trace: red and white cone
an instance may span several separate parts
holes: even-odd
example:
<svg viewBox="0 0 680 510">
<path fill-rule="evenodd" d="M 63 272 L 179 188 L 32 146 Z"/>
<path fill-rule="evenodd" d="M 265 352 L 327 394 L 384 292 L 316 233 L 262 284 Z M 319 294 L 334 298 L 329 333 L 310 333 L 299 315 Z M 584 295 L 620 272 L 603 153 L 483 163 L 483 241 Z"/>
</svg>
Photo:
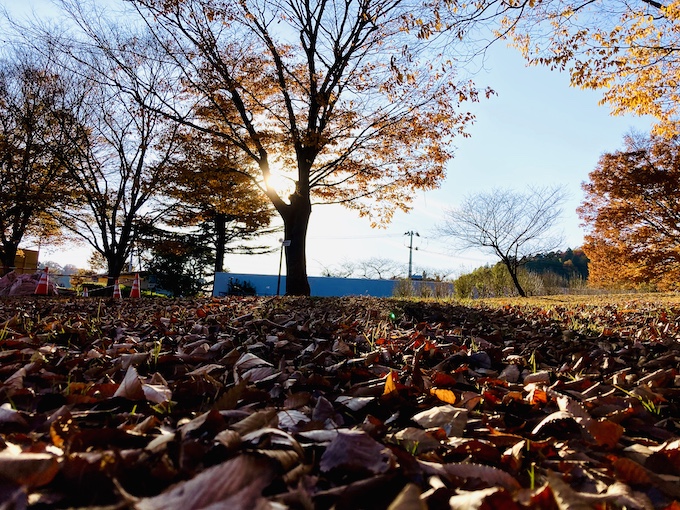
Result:
<svg viewBox="0 0 680 510">
<path fill-rule="evenodd" d="M 89 295 L 87 287 L 83 287 L 83 289 L 82 296 L 85 297 L 89 297 Z"/>
<path fill-rule="evenodd" d="M 113 298 L 116 299 L 121 299 L 122 297 L 119 285 L 119 282 L 117 278 L 114 282 Z"/>
<path fill-rule="evenodd" d="M 140 278 L 138 272 L 135 276 L 130 294 L 130 298 L 139 298 L 141 297 L 140 286 Z"/>
<path fill-rule="evenodd" d="M 48 267 L 46 267 L 41 275 L 39 282 L 35 290 L 35 295 L 49 295 L 49 286 Z"/>
</svg>

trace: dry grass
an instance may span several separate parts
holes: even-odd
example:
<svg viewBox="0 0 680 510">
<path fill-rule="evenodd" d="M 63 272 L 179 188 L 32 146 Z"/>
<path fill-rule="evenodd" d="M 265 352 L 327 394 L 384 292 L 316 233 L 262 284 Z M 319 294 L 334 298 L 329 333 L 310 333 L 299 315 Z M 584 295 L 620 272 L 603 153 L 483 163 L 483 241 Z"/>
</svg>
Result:
<svg viewBox="0 0 680 510">
<path fill-rule="evenodd" d="M 523 307 L 524 306 L 550 308 L 556 306 L 602 306 L 613 305 L 620 306 L 624 305 L 631 306 L 636 306 L 641 303 L 662 307 L 675 306 L 680 306 L 680 293 L 669 293 L 631 293 L 588 295 L 559 295 L 528 297 L 529 298 L 513 297 L 487 298 L 474 300 L 460 300 L 460 304 L 474 307 L 481 306 L 492 307 L 515 306 Z"/>
</svg>

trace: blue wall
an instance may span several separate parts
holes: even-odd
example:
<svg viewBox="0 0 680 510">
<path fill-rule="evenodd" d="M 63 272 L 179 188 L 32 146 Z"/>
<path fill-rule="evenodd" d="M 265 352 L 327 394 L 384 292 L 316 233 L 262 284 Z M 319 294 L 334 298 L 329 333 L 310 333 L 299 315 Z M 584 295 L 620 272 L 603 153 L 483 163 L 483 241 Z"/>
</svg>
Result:
<svg viewBox="0 0 680 510">
<path fill-rule="evenodd" d="M 327 297 L 356 296 L 361 295 L 377 297 L 393 297 L 396 286 L 403 282 L 396 280 L 379 280 L 356 278 L 317 277 L 308 277 L 312 296 Z M 230 273 L 215 273 L 213 295 L 217 297 L 227 295 L 230 281 L 237 283 L 247 282 L 255 288 L 258 296 L 272 296 L 277 294 L 277 286 L 278 276 L 274 275 L 240 274 Z M 444 297 L 453 295 L 453 284 L 449 282 L 413 281 L 413 296 L 435 296 Z M 285 287 L 286 277 L 281 275 L 280 294 L 285 295 Z"/>
<path fill-rule="evenodd" d="M 399 282 L 395 280 L 377 280 L 353 278 L 319 277 L 308 277 L 312 296 L 331 297 L 358 295 L 364 295 L 378 297 L 392 297 L 395 285 Z M 267 296 L 276 295 L 278 276 L 273 275 L 240 274 L 230 273 L 215 273 L 213 296 L 223 296 L 227 294 L 229 286 L 229 281 L 248 282 L 256 289 L 258 295 Z M 285 285 L 286 277 L 281 275 L 280 294 L 285 294 Z"/>
</svg>

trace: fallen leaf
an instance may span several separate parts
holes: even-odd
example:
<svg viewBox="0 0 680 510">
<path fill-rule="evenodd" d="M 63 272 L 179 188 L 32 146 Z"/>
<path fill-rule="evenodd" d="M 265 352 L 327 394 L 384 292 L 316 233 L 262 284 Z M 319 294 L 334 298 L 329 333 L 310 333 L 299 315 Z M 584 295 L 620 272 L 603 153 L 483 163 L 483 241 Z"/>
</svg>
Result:
<svg viewBox="0 0 680 510">
<path fill-rule="evenodd" d="M 391 452 L 383 445 L 373 439 L 363 431 L 345 429 L 339 431 L 323 454 L 320 460 L 320 468 L 323 473 L 336 469 L 357 472 L 369 472 L 373 474 L 379 474 L 387 472 L 392 466 L 394 460 Z"/>
<path fill-rule="evenodd" d="M 454 392 L 450 390 L 444 389 L 435 388 L 431 388 L 429 393 L 435 396 L 440 400 L 447 403 L 452 404 L 456 404 L 456 396 Z"/>
<path fill-rule="evenodd" d="M 452 496 L 449 500 L 449 506 L 450 510 L 519 510 L 520 506 L 514 502 L 512 497 L 506 490 L 496 487 L 483 489 L 472 491 L 465 491 L 459 490 L 457 495 Z"/>
<path fill-rule="evenodd" d="M 134 505 L 137 510 L 151 510 L 184 509 L 198 510 L 210 508 L 214 509 L 221 508 L 233 510 L 249 510 L 256 507 L 261 497 L 262 490 L 270 484 L 274 477 L 275 471 L 270 461 L 264 457 L 258 457 L 250 455 L 241 455 L 233 459 L 206 469 L 188 481 L 181 482 L 155 497 L 142 499 Z"/>
<path fill-rule="evenodd" d="M 137 371 L 132 364 L 130 365 L 127 370 L 123 380 L 113 396 L 118 397 L 126 398 L 130 400 L 143 400 L 145 397 L 140 378 Z"/>
<path fill-rule="evenodd" d="M 440 464 L 424 461 L 418 461 L 423 468 L 424 472 L 447 477 L 454 477 L 462 479 L 476 479 L 491 487 L 500 486 L 511 492 L 518 490 L 520 486 L 516 479 L 506 472 L 492 466 L 481 465 L 477 464 L 455 463 Z"/>
<path fill-rule="evenodd" d="M 43 486 L 48 484 L 52 481 L 59 471 L 59 459 L 54 455 L 43 453 L 14 453 L 4 451 L 0 453 L 0 478 L 7 480 L 15 484 L 33 488 Z"/>
<path fill-rule="evenodd" d="M 600 420 L 592 420 L 588 427 L 588 431 L 600 446 L 610 449 L 614 448 L 623 434 L 625 429 L 620 425 L 611 421 L 606 419 Z"/>
<path fill-rule="evenodd" d="M 468 419 L 468 410 L 463 408 L 457 408 L 451 405 L 432 407 L 413 416 L 412 420 L 422 427 L 426 428 L 437 427 L 443 428 L 449 436 L 462 436 Z"/>
<path fill-rule="evenodd" d="M 387 375 L 385 380 L 385 384 L 384 388 L 383 395 L 388 395 L 393 392 L 397 390 L 397 376 L 396 372 L 390 371 Z"/>
</svg>

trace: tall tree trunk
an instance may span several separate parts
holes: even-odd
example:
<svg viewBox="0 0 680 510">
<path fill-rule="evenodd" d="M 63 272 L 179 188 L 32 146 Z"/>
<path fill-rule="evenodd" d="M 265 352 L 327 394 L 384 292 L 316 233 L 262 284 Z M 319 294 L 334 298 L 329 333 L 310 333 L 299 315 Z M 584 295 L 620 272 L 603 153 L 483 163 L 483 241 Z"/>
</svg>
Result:
<svg viewBox="0 0 680 510">
<path fill-rule="evenodd" d="M 508 270 L 512 280 L 518 292 L 521 297 L 526 297 L 526 294 L 524 290 L 521 286 L 518 279 L 518 267 L 509 260 L 504 258 L 503 261 L 506 266 Z"/>
<path fill-rule="evenodd" d="M 114 285 L 115 280 L 119 278 L 125 266 L 126 262 L 126 258 L 124 253 L 116 253 L 107 258 L 108 273 L 107 278 L 107 285 L 110 286 Z"/>
<path fill-rule="evenodd" d="M 222 213 L 216 213 L 214 220 L 216 236 L 215 245 L 215 262 L 214 269 L 215 273 L 223 272 L 224 268 L 224 260 L 226 249 L 226 214 Z"/>
<path fill-rule="evenodd" d="M 286 295 L 299 295 L 306 296 L 310 295 L 310 288 L 307 276 L 306 263 L 306 240 L 307 230 L 311 213 L 311 204 L 308 196 L 293 195 L 291 202 L 281 213 L 284 224 L 285 241 L 290 241 L 290 245 L 285 248 L 286 260 Z"/>
<path fill-rule="evenodd" d="M 17 248 L 16 246 L 8 246 L 6 243 L 3 247 L 1 265 L 2 263 L 2 271 L 0 274 L 0 276 L 4 276 L 10 272 L 14 269 L 15 260 L 16 256 Z"/>
</svg>

